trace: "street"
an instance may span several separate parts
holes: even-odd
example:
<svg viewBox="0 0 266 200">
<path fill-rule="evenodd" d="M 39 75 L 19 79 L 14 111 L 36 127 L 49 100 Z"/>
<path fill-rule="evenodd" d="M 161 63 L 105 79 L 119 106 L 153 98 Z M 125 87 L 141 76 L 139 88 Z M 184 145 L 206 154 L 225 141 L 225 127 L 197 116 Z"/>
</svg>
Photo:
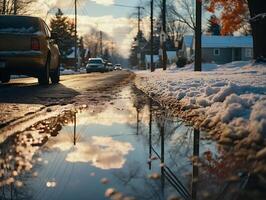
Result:
<svg viewBox="0 0 266 200">
<path fill-rule="evenodd" d="M 13 79 L 9 84 L 5 84 L 0 85 L 0 106 L 1 111 L 0 122 L 0 127 L 5 128 L 8 124 L 24 117 L 32 114 L 50 106 L 73 104 L 78 105 L 87 104 L 97 96 L 102 95 L 102 96 L 107 95 L 100 92 L 108 90 L 111 92 L 113 88 L 123 80 L 133 75 L 125 71 L 116 71 L 118 72 L 106 73 L 99 73 L 87 74 L 73 75 L 61 76 L 61 80 L 60 84 L 45 86 L 39 86 L 34 78 Z"/>
</svg>

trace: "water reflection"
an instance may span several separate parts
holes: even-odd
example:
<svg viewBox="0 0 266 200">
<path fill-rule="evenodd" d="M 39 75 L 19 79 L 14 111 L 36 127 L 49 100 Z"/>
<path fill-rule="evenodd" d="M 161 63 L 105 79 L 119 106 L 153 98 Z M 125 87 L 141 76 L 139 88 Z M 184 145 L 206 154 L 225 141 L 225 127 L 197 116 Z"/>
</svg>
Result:
<svg viewBox="0 0 266 200">
<path fill-rule="evenodd" d="M 86 138 L 81 142 L 77 144 L 74 143 L 75 147 L 69 142 L 65 142 L 67 138 L 63 137 L 58 137 L 58 138 L 52 148 L 57 148 L 63 151 L 69 151 L 65 159 L 67 162 L 76 163 L 76 162 L 87 163 L 98 168 L 107 170 L 108 169 L 117 169 L 122 168 L 126 161 L 125 157 L 129 152 L 134 150 L 131 144 L 127 142 L 116 141 L 111 137 L 102 137 L 94 136 L 90 138 Z"/>
<path fill-rule="evenodd" d="M 228 177 L 240 171 L 240 166 L 245 164 L 243 160 L 236 161 L 233 157 L 226 156 L 216 149 L 213 142 L 202 139 L 205 134 L 187 125 L 176 117 L 171 115 L 168 111 L 136 89 L 125 88 L 117 100 L 106 106 L 105 110 L 97 111 L 97 107 L 86 110 L 74 110 L 63 113 L 59 116 L 37 123 L 22 133 L 16 134 L 8 138 L 1 144 L 0 199 L 35 199 L 39 200 L 54 199 L 70 200 L 75 199 L 104 199 L 105 195 L 112 199 L 117 198 L 133 197 L 137 199 L 166 199 L 170 196 L 181 199 L 216 199 L 223 193 Z M 234 199 L 231 190 L 240 184 L 236 184 L 229 184 L 226 199 Z"/>
<path fill-rule="evenodd" d="M 193 149 L 193 158 L 192 163 L 193 167 L 192 178 L 192 193 L 192 199 L 195 200 L 197 199 L 197 187 L 199 176 L 199 166 L 198 168 L 199 162 L 199 152 L 200 142 L 199 144 L 200 138 L 200 132 L 199 130 L 194 128 L 194 132 Z"/>
</svg>

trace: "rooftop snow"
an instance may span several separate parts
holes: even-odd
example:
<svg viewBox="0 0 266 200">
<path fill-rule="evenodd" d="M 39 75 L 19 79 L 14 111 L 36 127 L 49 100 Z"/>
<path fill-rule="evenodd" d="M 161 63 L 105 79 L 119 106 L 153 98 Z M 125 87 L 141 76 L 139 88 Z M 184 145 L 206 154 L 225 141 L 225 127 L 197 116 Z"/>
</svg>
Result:
<svg viewBox="0 0 266 200">
<path fill-rule="evenodd" d="M 253 46 L 253 41 L 252 36 L 208 36 L 204 35 L 206 36 L 202 36 L 202 47 L 205 48 L 231 48 L 235 47 L 242 48 L 252 48 Z"/>
</svg>

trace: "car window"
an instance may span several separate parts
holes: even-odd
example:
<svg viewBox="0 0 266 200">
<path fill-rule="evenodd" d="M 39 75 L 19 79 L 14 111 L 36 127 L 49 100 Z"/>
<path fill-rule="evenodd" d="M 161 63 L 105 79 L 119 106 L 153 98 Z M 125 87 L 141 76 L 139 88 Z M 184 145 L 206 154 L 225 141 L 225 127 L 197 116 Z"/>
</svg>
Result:
<svg viewBox="0 0 266 200">
<path fill-rule="evenodd" d="M 92 64 L 103 64 L 102 60 L 89 60 L 89 62 L 87 63 Z"/>
<path fill-rule="evenodd" d="M 38 18 L 28 17 L 6 16 L 0 16 L 0 32 L 15 33 L 34 33 L 40 31 L 40 27 Z"/>
</svg>

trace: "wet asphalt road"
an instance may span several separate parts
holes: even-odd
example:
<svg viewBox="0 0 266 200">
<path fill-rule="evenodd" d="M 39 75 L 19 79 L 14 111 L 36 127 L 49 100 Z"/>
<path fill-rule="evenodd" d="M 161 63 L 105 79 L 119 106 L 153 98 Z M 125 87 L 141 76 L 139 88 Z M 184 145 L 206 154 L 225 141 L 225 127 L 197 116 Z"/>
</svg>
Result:
<svg viewBox="0 0 266 200">
<path fill-rule="evenodd" d="M 132 76 L 132 73 L 125 71 L 113 71 L 115 72 L 103 73 L 98 73 L 71 75 L 61 76 L 61 80 L 59 84 L 46 86 L 39 86 L 36 78 L 27 78 L 15 79 L 7 84 L 0 84 L 0 128 L 6 127 L 12 122 L 39 111 L 47 107 L 57 105 L 75 104 L 76 105 L 85 103 L 94 98 L 99 98 L 99 95 L 103 95 L 103 91 L 107 90 L 111 91 L 124 80 Z"/>
</svg>

